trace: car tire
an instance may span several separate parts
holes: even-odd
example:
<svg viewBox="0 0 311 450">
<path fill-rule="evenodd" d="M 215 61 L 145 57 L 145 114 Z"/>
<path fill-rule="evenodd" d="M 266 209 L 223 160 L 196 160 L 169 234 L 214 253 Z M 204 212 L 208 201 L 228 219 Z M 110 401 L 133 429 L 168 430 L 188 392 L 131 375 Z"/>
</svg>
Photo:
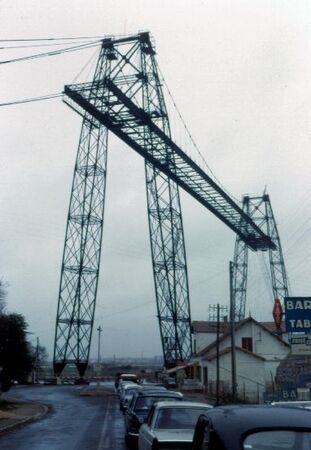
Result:
<svg viewBox="0 0 311 450">
<path fill-rule="evenodd" d="M 126 433 L 125 436 L 125 441 L 128 448 L 130 449 L 134 448 L 133 441 L 130 436 Z"/>
</svg>

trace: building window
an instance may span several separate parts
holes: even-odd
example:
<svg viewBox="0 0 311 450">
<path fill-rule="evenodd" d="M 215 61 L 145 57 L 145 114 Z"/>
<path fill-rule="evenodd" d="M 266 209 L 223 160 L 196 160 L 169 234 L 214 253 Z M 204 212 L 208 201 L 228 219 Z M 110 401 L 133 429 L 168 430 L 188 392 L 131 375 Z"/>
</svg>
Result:
<svg viewBox="0 0 311 450">
<path fill-rule="evenodd" d="M 252 338 L 250 337 L 242 337 L 242 348 L 251 352 L 253 351 L 253 345 Z"/>
</svg>

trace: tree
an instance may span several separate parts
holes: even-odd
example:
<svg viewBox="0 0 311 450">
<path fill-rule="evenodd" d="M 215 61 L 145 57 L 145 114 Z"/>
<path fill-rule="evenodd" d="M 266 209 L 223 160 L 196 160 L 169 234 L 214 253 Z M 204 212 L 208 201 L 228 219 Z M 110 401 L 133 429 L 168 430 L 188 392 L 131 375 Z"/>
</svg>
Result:
<svg viewBox="0 0 311 450">
<path fill-rule="evenodd" d="M 0 366 L 2 369 L 0 377 L 2 391 L 6 391 L 10 389 L 12 380 L 16 380 L 21 383 L 27 381 L 27 378 L 33 367 L 34 362 L 29 343 L 27 342 L 26 337 L 28 326 L 23 316 L 19 314 L 0 314 Z"/>
<path fill-rule="evenodd" d="M 6 291 L 7 285 L 7 283 L 2 280 L 0 280 L 0 314 L 3 314 L 4 311 L 6 306 L 7 290 Z"/>
</svg>

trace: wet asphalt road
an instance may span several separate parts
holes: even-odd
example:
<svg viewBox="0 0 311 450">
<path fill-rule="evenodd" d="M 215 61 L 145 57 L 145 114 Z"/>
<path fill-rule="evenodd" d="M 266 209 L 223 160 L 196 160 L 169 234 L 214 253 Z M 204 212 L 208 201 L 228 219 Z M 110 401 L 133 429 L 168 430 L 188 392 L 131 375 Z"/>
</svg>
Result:
<svg viewBox="0 0 311 450">
<path fill-rule="evenodd" d="M 123 416 L 119 409 L 119 403 L 112 384 L 107 383 L 104 387 L 109 389 L 108 395 L 95 397 L 80 396 L 81 386 L 50 386 L 17 388 L 10 391 L 10 397 L 41 402 L 52 407 L 52 411 L 43 419 L 26 425 L 9 433 L 0 436 L 0 449 L 7 450 L 101 450 L 105 449 L 120 450 L 127 449 L 124 440 L 124 421 Z"/>
</svg>

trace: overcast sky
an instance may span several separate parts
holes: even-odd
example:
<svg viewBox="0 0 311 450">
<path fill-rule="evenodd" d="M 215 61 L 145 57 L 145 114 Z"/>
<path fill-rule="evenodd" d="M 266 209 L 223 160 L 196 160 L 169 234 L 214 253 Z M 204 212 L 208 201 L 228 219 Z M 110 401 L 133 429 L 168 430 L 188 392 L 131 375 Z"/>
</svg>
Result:
<svg viewBox="0 0 311 450">
<path fill-rule="evenodd" d="M 0 0 L 0 39 L 54 38 L 115 35 L 149 29 L 155 39 L 160 68 L 190 131 L 210 167 L 229 192 L 240 199 L 243 194 L 261 195 L 266 186 L 271 199 L 281 238 L 292 295 L 310 295 L 311 229 L 310 171 L 311 124 L 311 3 L 307 0 L 231 0 L 101 0 L 56 0 L 52 2 L 35 0 Z M 81 124 L 80 117 L 59 99 L 0 108 L 1 163 L 0 168 L 0 255 L 1 279 L 9 283 L 8 310 L 25 314 L 34 343 L 37 335 L 52 356 L 61 261 L 72 177 Z M 112 136 L 109 145 L 107 190 L 102 258 L 96 313 L 95 327 L 102 326 L 102 356 L 147 356 L 161 353 L 153 285 L 147 221 L 143 159 Z M 192 320 L 208 319 L 208 304 L 228 304 L 228 265 L 233 256 L 235 235 L 186 193 L 181 193 L 189 273 Z M 96 49 L 38 59 L 0 65 L 0 103 L 60 92 L 65 84 L 92 78 Z M 247 310 L 258 320 L 272 320 L 273 293 L 265 274 L 262 254 L 251 254 Z M 8 46 L 27 46 L 27 42 L 1 42 L 0 61 L 46 51 L 57 47 L 7 49 Z M 94 336 L 92 355 L 96 355 L 96 336 Z"/>
</svg>

